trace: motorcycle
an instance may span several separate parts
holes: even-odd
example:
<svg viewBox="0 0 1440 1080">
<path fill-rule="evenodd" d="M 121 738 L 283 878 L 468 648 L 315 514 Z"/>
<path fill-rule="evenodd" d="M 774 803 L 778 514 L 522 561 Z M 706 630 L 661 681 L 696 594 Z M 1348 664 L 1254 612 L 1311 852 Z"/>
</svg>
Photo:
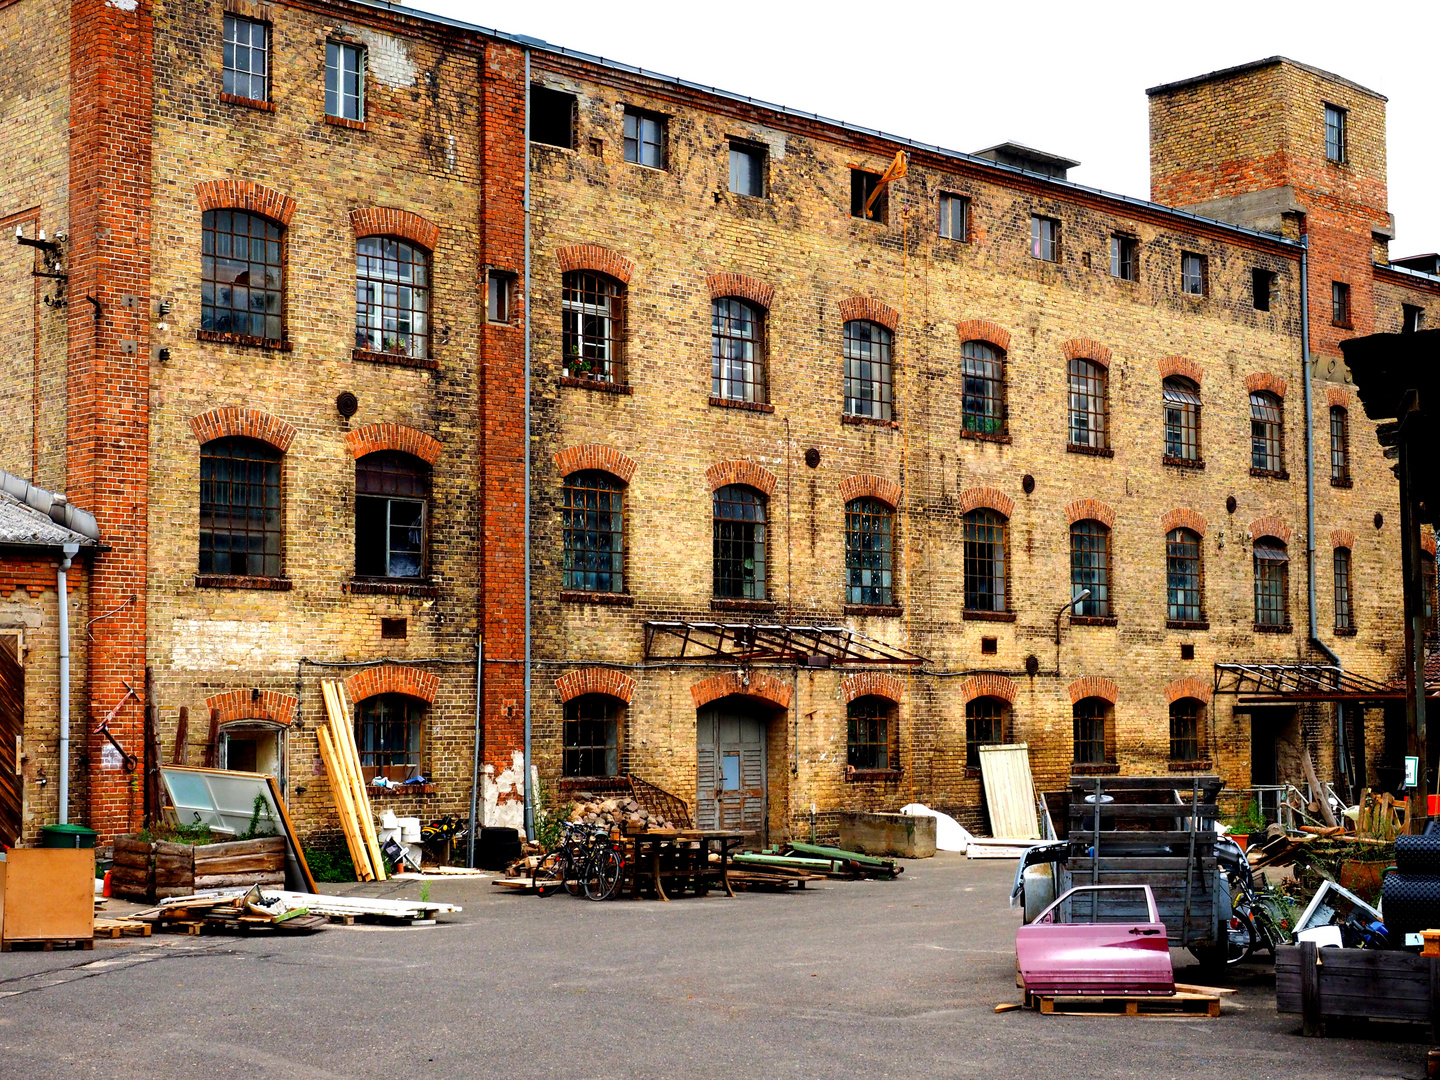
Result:
<svg viewBox="0 0 1440 1080">
<path fill-rule="evenodd" d="M 1258 950 L 1268 952 L 1273 962 L 1276 947 L 1287 942 L 1288 936 L 1275 920 L 1255 889 L 1255 879 L 1244 850 L 1230 836 L 1221 836 L 1216 843 L 1216 857 L 1222 868 L 1231 894 L 1231 914 L 1228 927 L 1226 961 L 1227 966 L 1240 963 L 1249 958 Z"/>
</svg>

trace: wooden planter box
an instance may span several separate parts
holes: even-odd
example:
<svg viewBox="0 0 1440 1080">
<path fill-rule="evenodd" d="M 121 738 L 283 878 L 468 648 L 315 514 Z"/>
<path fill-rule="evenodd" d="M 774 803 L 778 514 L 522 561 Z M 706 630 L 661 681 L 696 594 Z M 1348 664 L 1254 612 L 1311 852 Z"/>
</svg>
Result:
<svg viewBox="0 0 1440 1080">
<path fill-rule="evenodd" d="M 1275 957 L 1277 1012 L 1302 1014 L 1305 1035 L 1322 1035 L 1326 1019 L 1378 1019 L 1430 1024 L 1435 1034 L 1440 1037 L 1440 957 L 1427 957 L 1404 951 L 1318 948 L 1313 942 L 1277 948 Z"/>
<path fill-rule="evenodd" d="M 279 836 L 199 846 L 160 841 L 146 842 L 133 835 L 116 837 L 111 875 L 112 895 L 149 902 L 173 896 L 187 895 L 197 890 L 254 884 L 283 888 L 285 884 L 285 837 Z"/>
</svg>

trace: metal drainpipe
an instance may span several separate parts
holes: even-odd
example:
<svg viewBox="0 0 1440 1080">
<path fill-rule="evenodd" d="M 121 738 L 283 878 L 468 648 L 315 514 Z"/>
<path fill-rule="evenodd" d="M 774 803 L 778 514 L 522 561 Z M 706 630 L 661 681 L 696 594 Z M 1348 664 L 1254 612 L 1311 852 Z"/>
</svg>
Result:
<svg viewBox="0 0 1440 1080">
<path fill-rule="evenodd" d="M 63 557 L 57 571 L 59 649 L 59 749 L 58 824 L 68 824 L 70 725 L 70 639 L 68 613 L 68 585 L 67 572 L 79 550 L 79 544 L 70 543 L 62 546 Z"/>
<path fill-rule="evenodd" d="M 478 790 L 479 786 L 482 743 L 483 664 L 484 660 L 483 630 L 477 630 L 476 649 L 476 689 L 475 726 L 472 757 L 472 786 L 470 804 L 466 865 L 473 869 L 475 865 L 475 851 L 476 839 L 480 826 L 478 819 Z"/>
<path fill-rule="evenodd" d="M 531 194 L 530 143 L 531 107 L 529 93 L 531 70 L 531 55 L 528 49 L 524 52 L 524 88 L 525 97 L 523 226 L 524 326 L 524 574 L 524 823 L 527 840 L 535 838 L 531 761 L 532 724 L 531 703 L 532 665 L 531 588 L 531 314 L 529 294 L 531 284 L 530 239 Z"/>
</svg>

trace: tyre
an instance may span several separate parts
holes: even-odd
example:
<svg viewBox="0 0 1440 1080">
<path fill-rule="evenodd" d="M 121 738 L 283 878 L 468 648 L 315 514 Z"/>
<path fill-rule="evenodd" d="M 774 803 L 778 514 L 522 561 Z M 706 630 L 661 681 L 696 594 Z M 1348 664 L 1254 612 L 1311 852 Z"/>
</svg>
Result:
<svg viewBox="0 0 1440 1080">
<path fill-rule="evenodd" d="M 580 896 L 584 888 L 583 877 L 586 862 L 586 858 L 580 846 L 571 844 L 562 849 L 563 875 L 565 887 L 571 896 L 576 897 Z"/>
<path fill-rule="evenodd" d="M 534 870 L 532 878 L 538 896 L 545 897 L 558 890 L 561 886 L 564 875 L 564 861 L 557 855 L 544 857 Z"/>
<path fill-rule="evenodd" d="M 585 890 L 587 898 L 598 901 L 611 898 L 618 890 L 621 874 L 621 865 L 618 853 L 613 848 L 605 848 L 595 852 L 587 869 L 585 877 Z"/>
</svg>

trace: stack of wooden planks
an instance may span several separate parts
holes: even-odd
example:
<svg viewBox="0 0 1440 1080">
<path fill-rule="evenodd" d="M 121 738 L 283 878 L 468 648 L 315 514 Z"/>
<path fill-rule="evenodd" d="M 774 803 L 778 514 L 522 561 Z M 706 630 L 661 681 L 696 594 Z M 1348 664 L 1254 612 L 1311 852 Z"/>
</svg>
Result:
<svg viewBox="0 0 1440 1080">
<path fill-rule="evenodd" d="M 341 682 L 324 679 L 321 683 L 329 722 L 318 729 L 319 750 L 328 774 L 339 818 L 359 881 L 386 880 L 388 876 L 378 843 L 368 792 L 364 782 L 348 704 Z"/>
<path fill-rule="evenodd" d="M 248 891 L 238 891 L 227 895 L 191 896 L 170 899 L 157 908 L 138 913 L 134 918 L 157 929 L 198 934 L 204 929 L 231 931 L 250 931 L 311 932 L 328 926 L 328 919 L 309 910 L 306 906 L 276 901 L 276 894 L 262 895 L 257 885 Z"/>
</svg>

